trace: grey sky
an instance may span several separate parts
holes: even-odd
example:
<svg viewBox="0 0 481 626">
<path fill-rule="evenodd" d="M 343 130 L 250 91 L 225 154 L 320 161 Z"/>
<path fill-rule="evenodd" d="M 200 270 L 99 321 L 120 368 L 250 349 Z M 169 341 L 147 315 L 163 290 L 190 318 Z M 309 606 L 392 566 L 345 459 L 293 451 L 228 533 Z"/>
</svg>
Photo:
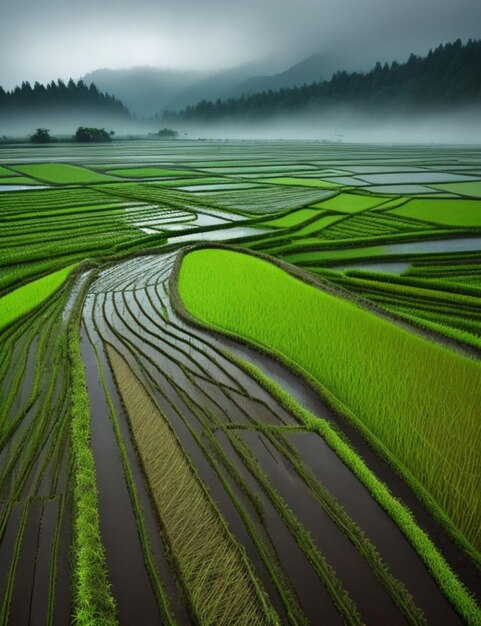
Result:
<svg viewBox="0 0 481 626">
<path fill-rule="evenodd" d="M 481 0 L 134 0 L 0 0 L 0 84 L 9 88 L 23 80 L 45 81 L 57 78 L 79 77 L 88 71 L 101 67 L 121 68 L 136 65 L 149 65 L 177 69 L 218 69 L 267 58 L 278 59 L 284 64 L 294 63 L 310 53 L 326 50 L 352 60 L 351 66 L 365 66 L 375 60 L 403 59 L 410 51 L 423 53 L 440 42 L 481 37 Z"/>
</svg>

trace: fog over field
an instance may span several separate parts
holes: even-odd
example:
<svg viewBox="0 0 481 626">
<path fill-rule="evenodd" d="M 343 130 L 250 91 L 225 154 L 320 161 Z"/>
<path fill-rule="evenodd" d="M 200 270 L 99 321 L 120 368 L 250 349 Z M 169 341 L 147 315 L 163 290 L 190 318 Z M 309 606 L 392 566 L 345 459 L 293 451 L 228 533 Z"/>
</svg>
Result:
<svg viewBox="0 0 481 626">
<path fill-rule="evenodd" d="M 147 130 L 154 130 L 154 125 L 146 126 L 135 121 L 120 119 L 110 116 L 78 110 L 77 112 L 52 111 L 41 115 L 31 112 L 14 119 L 8 119 L 0 118 L 0 136 L 27 137 L 38 127 L 48 128 L 52 135 L 59 136 L 63 138 L 73 135 L 79 126 L 89 126 L 113 130 L 116 135 L 125 135 L 143 133 Z"/>
<path fill-rule="evenodd" d="M 480 110 L 476 108 L 455 112 L 429 115 L 407 116 L 398 115 L 370 116 L 346 108 L 328 111 L 276 116 L 268 120 L 246 119 L 239 121 L 221 121 L 208 124 L 184 123 L 172 127 L 178 129 L 180 139 L 222 139 L 317 140 L 346 142 L 397 143 L 481 144 Z M 159 127 L 159 122 L 118 119 L 93 113 L 83 113 L 79 111 L 76 115 L 59 112 L 40 117 L 32 113 L 19 120 L 11 121 L 0 120 L 0 135 L 26 136 L 39 126 L 50 128 L 51 133 L 65 138 L 73 135 L 81 121 L 83 125 L 100 127 L 115 131 L 116 136 L 136 135 L 156 132 Z"/>
<path fill-rule="evenodd" d="M 481 110 L 477 108 L 429 115 L 398 115 L 371 116 L 346 108 L 322 112 L 314 112 L 288 116 L 278 116 L 268 120 L 245 120 L 237 122 L 229 122 L 221 121 L 207 125 L 186 124 L 182 128 L 190 138 L 237 139 L 319 140 L 353 142 L 382 143 L 400 143 L 477 144 L 481 143 Z"/>
</svg>

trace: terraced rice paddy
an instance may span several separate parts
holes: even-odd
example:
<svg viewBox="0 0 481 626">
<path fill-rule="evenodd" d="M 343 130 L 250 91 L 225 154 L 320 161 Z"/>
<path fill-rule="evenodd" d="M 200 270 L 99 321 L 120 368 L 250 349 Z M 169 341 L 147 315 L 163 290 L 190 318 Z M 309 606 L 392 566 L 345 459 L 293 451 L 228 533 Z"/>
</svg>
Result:
<svg viewBox="0 0 481 626">
<path fill-rule="evenodd" d="M 293 624 L 440 625 L 481 623 L 480 391 L 481 387 L 481 202 L 478 193 L 481 152 L 474 148 L 389 147 L 299 142 L 165 142 L 152 141 L 90 145 L 19 146 L 0 150 L 0 215 L 0 624 L 179 624 L 218 625 Z M 8 191 L 25 177 L 44 188 Z"/>
</svg>

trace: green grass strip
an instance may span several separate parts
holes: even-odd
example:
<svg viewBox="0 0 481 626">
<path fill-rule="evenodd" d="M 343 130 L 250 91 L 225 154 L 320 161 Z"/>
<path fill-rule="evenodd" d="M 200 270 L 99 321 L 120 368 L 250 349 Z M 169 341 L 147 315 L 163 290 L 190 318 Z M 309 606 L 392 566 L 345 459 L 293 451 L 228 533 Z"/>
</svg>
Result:
<svg viewBox="0 0 481 626">
<path fill-rule="evenodd" d="M 74 500 L 75 504 L 74 517 L 73 586 L 73 614 L 75 623 L 81 626 L 113 626 L 117 624 L 115 602 L 112 596 L 107 570 L 105 554 L 100 532 L 98 504 L 98 495 L 93 454 L 90 445 L 90 407 L 86 384 L 85 372 L 80 350 L 79 317 L 78 311 L 68 327 L 68 349 L 71 371 L 71 433 L 74 474 Z"/>
</svg>

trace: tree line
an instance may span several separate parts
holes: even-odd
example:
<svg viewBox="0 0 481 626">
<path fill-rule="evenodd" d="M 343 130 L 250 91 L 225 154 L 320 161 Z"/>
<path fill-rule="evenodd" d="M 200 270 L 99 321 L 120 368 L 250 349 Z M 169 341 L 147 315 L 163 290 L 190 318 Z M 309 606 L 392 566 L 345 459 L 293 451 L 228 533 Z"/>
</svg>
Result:
<svg viewBox="0 0 481 626">
<path fill-rule="evenodd" d="M 93 84 L 87 85 L 81 80 L 75 82 L 72 78 L 66 83 L 59 79 L 57 82 L 53 81 L 46 85 L 35 82 L 33 86 L 27 81 L 9 91 L 4 90 L 0 85 L 0 115 L 17 115 L 29 112 L 35 112 L 39 113 L 60 110 L 64 112 L 86 110 L 93 112 L 106 113 L 119 117 L 130 118 L 131 114 L 121 101 L 113 96 L 102 92 Z"/>
<path fill-rule="evenodd" d="M 165 111 L 163 117 L 164 121 L 198 121 L 205 122 L 228 118 L 261 118 L 280 113 L 291 113 L 308 110 L 320 110 L 342 105 L 348 105 L 361 110 L 387 111 L 398 110 L 402 112 L 443 110 L 464 105 L 481 105 L 481 40 L 468 40 L 465 44 L 459 39 L 454 42 L 438 46 L 424 57 L 411 54 L 406 62 L 378 63 L 368 73 L 339 71 L 329 80 L 296 87 L 265 91 L 248 96 L 212 101 L 204 100 L 179 112 Z"/>
</svg>

